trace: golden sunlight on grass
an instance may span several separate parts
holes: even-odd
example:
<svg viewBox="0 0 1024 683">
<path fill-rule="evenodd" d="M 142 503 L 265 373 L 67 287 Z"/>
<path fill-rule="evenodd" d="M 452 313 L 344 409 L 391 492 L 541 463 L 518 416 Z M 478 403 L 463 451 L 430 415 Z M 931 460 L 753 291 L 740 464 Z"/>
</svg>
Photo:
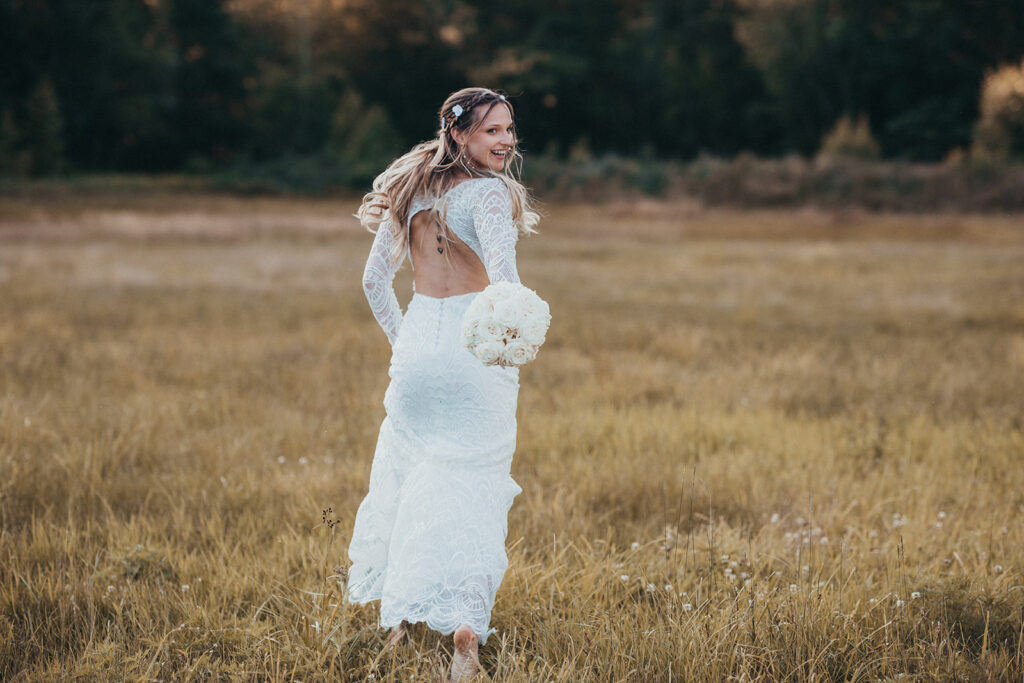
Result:
<svg viewBox="0 0 1024 683">
<path fill-rule="evenodd" d="M 521 274 L 551 305 L 554 325 L 537 361 L 521 373 L 519 444 L 512 474 L 524 489 L 509 514 L 509 565 L 492 617 L 497 631 L 480 655 L 492 681 L 897 680 L 1020 680 L 1024 673 L 1024 233 L 1021 218 L 708 211 L 696 205 L 653 204 L 550 207 L 540 235 L 521 244 Z M 450 654 L 450 642 L 417 625 L 409 645 L 385 655 L 374 609 L 343 604 L 339 587 L 353 515 L 366 487 L 387 381 L 388 348 L 362 297 L 359 280 L 370 237 L 351 220 L 352 203 L 176 197 L 135 198 L 126 204 L 71 197 L 44 205 L 3 200 L 0 212 L 0 679 L 173 680 L 430 680 Z M 407 269 L 396 283 L 403 303 L 409 297 Z"/>
</svg>

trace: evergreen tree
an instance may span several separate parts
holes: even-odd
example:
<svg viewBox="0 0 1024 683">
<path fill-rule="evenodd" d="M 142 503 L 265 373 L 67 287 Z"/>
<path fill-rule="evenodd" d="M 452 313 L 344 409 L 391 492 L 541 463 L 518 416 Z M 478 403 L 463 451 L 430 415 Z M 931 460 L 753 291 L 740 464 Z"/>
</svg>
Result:
<svg viewBox="0 0 1024 683">
<path fill-rule="evenodd" d="M 52 175 L 60 170 L 63 164 L 63 127 L 59 106 L 52 82 L 48 78 L 44 78 L 31 93 L 26 104 L 24 139 L 30 160 L 30 170 L 33 175 L 38 176 Z"/>
<path fill-rule="evenodd" d="M 174 80 L 175 104 L 173 118 L 175 130 L 180 139 L 179 148 L 182 156 L 199 155 L 223 162 L 229 161 L 248 136 L 246 117 L 249 104 L 243 82 L 248 70 L 237 27 L 223 6 L 223 0 L 173 0 L 171 6 L 171 21 L 177 45 L 177 63 Z"/>
<path fill-rule="evenodd" d="M 4 108 L 0 115 L 0 176 L 10 176 L 19 174 L 20 168 L 17 149 L 19 135 L 11 108 Z"/>
</svg>

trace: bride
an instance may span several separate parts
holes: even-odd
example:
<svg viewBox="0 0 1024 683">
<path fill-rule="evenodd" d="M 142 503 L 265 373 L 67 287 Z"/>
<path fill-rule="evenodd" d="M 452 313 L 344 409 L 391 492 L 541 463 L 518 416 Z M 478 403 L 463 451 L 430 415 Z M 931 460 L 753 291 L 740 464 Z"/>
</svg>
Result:
<svg viewBox="0 0 1024 683">
<path fill-rule="evenodd" d="M 392 628 L 388 644 L 402 642 L 411 623 L 421 622 L 445 635 L 455 632 L 451 679 L 473 676 L 479 670 L 478 649 L 495 629 L 488 628 L 495 595 L 508 564 L 505 549 L 508 509 L 521 489 L 509 475 L 516 440 L 517 367 L 486 366 L 460 343 L 461 318 L 474 297 L 491 282 L 519 282 L 514 249 L 519 236 L 533 232 L 538 218 L 522 185 L 508 172 L 519 165 L 512 104 L 501 94 L 482 88 L 466 88 L 449 95 L 441 108 L 437 137 L 412 148 L 377 177 L 356 215 L 375 236 L 363 277 L 363 286 L 371 308 L 392 347 L 389 386 L 384 397 L 386 415 L 379 432 L 367 494 L 358 509 L 349 549 L 350 567 L 346 599 L 361 604 L 380 599 L 380 626 Z M 391 281 L 407 255 L 414 272 L 414 293 L 404 316 L 401 311 Z"/>
</svg>

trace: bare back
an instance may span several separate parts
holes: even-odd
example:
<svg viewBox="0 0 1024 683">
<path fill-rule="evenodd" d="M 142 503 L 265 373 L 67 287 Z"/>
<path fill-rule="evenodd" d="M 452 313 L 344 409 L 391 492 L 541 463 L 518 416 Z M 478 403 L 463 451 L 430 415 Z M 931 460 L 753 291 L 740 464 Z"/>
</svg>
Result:
<svg viewBox="0 0 1024 683">
<path fill-rule="evenodd" d="M 415 214 L 410 221 L 410 250 L 414 269 L 415 291 L 430 297 L 440 298 L 484 290 L 490 282 L 485 268 L 475 253 L 449 230 L 447 241 L 438 242 L 437 213 L 429 209 Z M 444 250 L 439 254 L 438 247 Z"/>
</svg>

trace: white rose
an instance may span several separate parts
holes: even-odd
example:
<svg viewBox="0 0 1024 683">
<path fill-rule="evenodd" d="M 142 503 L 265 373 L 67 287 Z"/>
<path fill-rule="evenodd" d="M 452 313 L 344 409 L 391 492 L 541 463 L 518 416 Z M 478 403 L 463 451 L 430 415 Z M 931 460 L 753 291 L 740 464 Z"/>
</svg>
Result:
<svg viewBox="0 0 1024 683">
<path fill-rule="evenodd" d="M 461 332 L 461 342 L 463 346 L 470 347 L 475 344 L 475 337 L 477 337 L 477 327 L 474 325 L 464 323 Z"/>
<path fill-rule="evenodd" d="M 503 326 L 513 328 L 518 326 L 520 313 L 518 308 L 513 300 L 509 299 L 503 299 L 495 303 L 491 320 Z"/>
<path fill-rule="evenodd" d="M 498 362 L 502 355 L 504 347 L 499 343 L 484 341 L 475 346 L 473 353 L 486 365 L 492 365 Z"/>
<path fill-rule="evenodd" d="M 548 326 L 542 321 L 533 319 L 525 323 L 520 330 L 522 338 L 526 343 L 536 346 L 540 346 L 544 343 Z"/>
<path fill-rule="evenodd" d="M 502 366 L 506 367 L 515 365 L 513 358 L 513 349 L 516 348 L 511 345 L 504 345 L 499 361 Z"/>
<path fill-rule="evenodd" d="M 526 343 L 516 343 L 508 346 L 503 354 L 503 358 L 508 358 L 514 366 L 521 366 L 536 359 L 537 347 Z"/>
<path fill-rule="evenodd" d="M 506 331 L 505 327 L 492 320 L 490 320 L 480 326 L 479 333 L 482 339 L 493 342 L 501 342 L 506 335 Z"/>
</svg>

